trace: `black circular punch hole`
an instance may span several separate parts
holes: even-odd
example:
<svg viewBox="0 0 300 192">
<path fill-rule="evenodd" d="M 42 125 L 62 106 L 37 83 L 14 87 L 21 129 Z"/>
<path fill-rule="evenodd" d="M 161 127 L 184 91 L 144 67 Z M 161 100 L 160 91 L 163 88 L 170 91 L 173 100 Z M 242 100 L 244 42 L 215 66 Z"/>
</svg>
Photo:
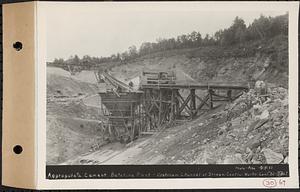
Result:
<svg viewBox="0 0 300 192">
<path fill-rule="evenodd" d="M 19 154 L 21 154 L 23 150 L 22 146 L 18 145 L 15 145 L 13 149 L 14 153 Z"/>
<path fill-rule="evenodd" d="M 22 43 L 18 41 L 13 44 L 13 48 L 17 50 L 15 51 L 20 51 L 23 47 Z"/>
</svg>

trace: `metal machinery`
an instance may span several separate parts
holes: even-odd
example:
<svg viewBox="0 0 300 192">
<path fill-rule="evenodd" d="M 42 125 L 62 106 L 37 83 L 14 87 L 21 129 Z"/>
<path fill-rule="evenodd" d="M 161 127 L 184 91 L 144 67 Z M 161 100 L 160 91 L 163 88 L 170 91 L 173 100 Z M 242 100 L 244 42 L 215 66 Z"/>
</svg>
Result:
<svg viewBox="0 0 300 192">
<path fill-rule="evenodd" d="M 134 90 L 129 86 L 122 82 L 116 79 L 109 74 L 105 72 L 100 75 L 99 79 L 103 80 L 106 84 L 106 90 L 99 92 L 101 99 L 101 104 L 105 107 L 104 114 L 108 119 L 106 126 L 108 132 L 110 136 L 111 140 L 116 140 L 127 143 L 133 140 L 138 137 L 141 126 L 141 99 L 143 92 Z"/>
</svg>

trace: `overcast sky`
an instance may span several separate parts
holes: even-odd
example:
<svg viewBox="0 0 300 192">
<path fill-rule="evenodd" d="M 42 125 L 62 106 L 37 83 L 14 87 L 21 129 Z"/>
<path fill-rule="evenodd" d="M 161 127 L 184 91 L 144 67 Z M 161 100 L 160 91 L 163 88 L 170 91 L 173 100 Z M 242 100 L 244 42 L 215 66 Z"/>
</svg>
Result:
<svg viewBox="0 0 300 192">
<path fill-rule="evenodd" d="M 129 5 L 94 3 L 90 4 L 84 3 L 75 3 L 71 4 L 61 3 L 53 3 L 44 7 L 46 23 L 47 53 L 47 60 L 51 61 L 55 58 L 62 58 L 66 59 L 75 54 L 81 57 L 84 55 L 97 56 L 109 56 L 112 54 L 125 51 L 129 46 L 133 45 L 140 46 L 142 42 L 154 42 L 159 38 L 169 38 L 194 31 L 198 31 L 203 35 L 208 34 L 213 35 L 217 30 L 229 27 L 236 16 L 242 17 L 247 25 L 262 14 L 268 16 L 274 16 L 284 14 L 284 11 L 254 11 L 236 10 L 230 11 L 225 8 L 221 10 L 205 9 L 193 5 L 189 6 L 158 6 L 155 4 L 148 4 L 131 6 Z"/>
</svg>

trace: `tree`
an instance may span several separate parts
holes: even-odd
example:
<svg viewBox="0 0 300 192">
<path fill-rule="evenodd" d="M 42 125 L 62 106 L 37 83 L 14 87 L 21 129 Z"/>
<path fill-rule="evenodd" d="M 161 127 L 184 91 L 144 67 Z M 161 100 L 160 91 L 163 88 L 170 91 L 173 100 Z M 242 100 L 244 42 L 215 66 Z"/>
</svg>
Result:
<svg viewBox="0 0 300 192">
<path fill-rule="evenodd" d="M 232 26 L 230 27 L 233 29 L 234 37 L 234 42 L 236 43 L 240 43 L 244 41 L 245 39 L 246 26 L 244 20 L 238 17 L 236 17 Z"/>
<path fill-rule="evenodd" d="M 270 31 L 270 30 L 271 25 L 270 18 L 264 17 L 266 16 L 261 15 L 259 19 L 255 19 L 251 25 L 250 25 L 248 30 L 250 31 L 251 39 L 265 39 L 268 35 L 268 31 Z"/>
<path fill-rule="evenodd" d="M 145 42 L 140 46 L 139 53 L 141 55 L 143 55 L 151 53 L 152 49 L 152 46 L 150 42 Z"/>
<path fill-rule="evenodd" d="M 123 61 L 136 58 L 136 57 L 161 51 L 176 49 L 197 47 L 204 46 L 217 45 L 215 44 L 224 45 L 232 45 L 252 40 L 262 40 L 273 37 L 277 35 L 288 35 L 288 12 L 287 14 L 275 17 L 267 17 L 263 15 L 256 19 L 247 27 L 243 19 L 239 17 L 235 17 L 232 23 L 228 28 L 218 31 L 211 35 L 206 34 L 204 39 L 200 32 L 194 31 L 188 34 L 184 34 L 180 35 L 175 38 L 160 38 L 155 42 L 146 42 L 142 43 L 138 50 L 134 45 L 129 47 L 128 50 L 122 53 L 113 54 L 109 57 L 92 57 L 85 55 L 81 60 L 77 55 L 71 56 L 68 60 L 60 59 L 54 59 L 53 64 L 82 64 L 86 65 L 99 64 L 107 62 L 112 62 Z"/>
<path fill-rule="evenodd" d="M 214 35 L 215 40 L 217 43 L 223 45 L 221 44 L 222 40 L 223 36 L 224 36 L 224 31 L 222 30 L 218 30 L 220 31 L 217 31 Z"/>
<path fill-rule="evenodd" d="M 121 56 L 121 61 L 125 61 L 129 59 L 129 55 L 127 51 L 126 51 L 122 53 Z"/>
<path fill-rule="evenodd" d="M 80 59 L 79 59 L 78 55 L 75 55 L 72 61 L 74 65 L 75 64 L 79 64 L 80 63 Z"/>
<path fill-rule="evenodd" d="M 201 46 L 202 42 L 202 37 L 200 33 L 201 32 L 197 32 L 196 37 L 196 44 L 197 46 Z"/>
<path fill-rule="evenodd" d="M 188 44 L 188 39 L 187 35 L 183 34 L 184 35 L 179 36 L 179 42 L 181 46 L 179 47 L 186 48 Z"/>
<path fill-rule="evenodd" d="M 128 55 L 130 58 L 134 58 L 137 57 L 138 54 L 137 49 L 135 45 L 133 45 L 129 47 L 128 50 Z"/>
<path fill-rule="evenodd" d="M 201 43 L 205 46 L 209 45 L 210 38 L 208 33 L 207 35 L 206 33 L 204 40 L 203 38 L 203 43 Z"/>
</svg>

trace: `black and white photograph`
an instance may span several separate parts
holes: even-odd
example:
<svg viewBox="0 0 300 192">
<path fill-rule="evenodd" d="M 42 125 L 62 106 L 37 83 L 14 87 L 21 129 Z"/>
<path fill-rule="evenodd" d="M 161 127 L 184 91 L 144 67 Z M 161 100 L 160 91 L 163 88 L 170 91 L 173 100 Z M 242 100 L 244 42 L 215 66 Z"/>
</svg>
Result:
<svg viewBox="0 0 300 192">
<path fill-rule="evenodd" d="M 149 9 L 122 9 L 122 6 L 105 10 L 99 6 L 89 6 L 89 10 L 71 3 L 67 8 L 63 6 L 51 6 L 47 8 L 51 16 L 47 17 L 47 52 L 46 156 L 46 165 L 186 165 L 261 164 L 289 164 L 289 100 L 288 96 L 289 86 L 289 13 L 285 11 L 232 11 L 228 10 L 210 11 L 188 10 L 170 6 L 170 11 L 149 6 Z"/>
</svg>

